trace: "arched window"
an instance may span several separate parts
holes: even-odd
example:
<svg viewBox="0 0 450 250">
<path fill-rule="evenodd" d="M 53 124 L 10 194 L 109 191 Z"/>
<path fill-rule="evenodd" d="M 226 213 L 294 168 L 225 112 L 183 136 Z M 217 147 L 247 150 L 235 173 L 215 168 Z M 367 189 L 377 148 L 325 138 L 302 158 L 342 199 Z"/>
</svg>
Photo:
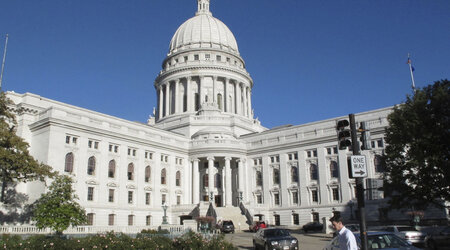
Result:
<svg viewBox="0 0 450 250">
<path fill-rule="evenodd" d="M 298 168 L 294 166 L 292 166 L 291 169 L 291 182 L 298 182 Z"/>
<path fill-rule="evenodd" d="M 256 185 L 258 186 L 262 186 L 263 181 L 262 172 L 260 171 L 256 171 Z"/>
<path fill-rule="evenodd" d="M 161 184 L 165 185 L 166 183 L 166 171 L 164 167 L 161 171 Z"/>
<path fill-rule="evenodd" d="M 95 173 L 95 169 L 96 161 L 94 156 L 93 156 L 88 159 L 88 163 L 87 174 L 90 175 L 94 175 Z"/>
<path fill-rule="evenodd" d="M 150 166 L 147 166 L 145 169 L 145 181 L 146 183 L 150 182 L 151 170 Z"/>
<path fill-rule="evenodd" d="M 310 167 L 310 176 L 311 180 L 318 180 L 318 172 L 317 165 L 313 164 L 311 164 Z"/>
<path fill-rule="evenodd" d="M 214 186 L 217 188 L 221 188 L 222 186 L 222 179 L 221 175 L 217 173 L 216 175 L 215 173 L 215 177 Z"/>
<path fill-rule="evenodd" d="M 134 165 L 133 163 L 129 163 L 127 171 L 127 174 L 128 180 L 134 180 Z"/>
<path fill-rule="evenodd" d="M 339 176 L 339 170 L 338 165 L 336 161 L 331 161 L 330 164 L 330 176 L 333 178 L 338 178 Z"/>
<path fill-rule="evenodd" d="M 65 167 L 64 171 L 67 172 L 71 173 L 73 172 L 73 168 L 74 158 L 73 153 L 67 153 L 65 157 Z"/>
<path fill-rule="evenodd" d="M 274 184 L 280 184 L 280 173 L 279 169 L 274 168 L 273 171 L 273 180 Z"/>
<path fill-rule="evenodd" d="M 203 177 L 203 187 L 209 187 L 209 179 L 208 174 L 204 174 Z"/>
<path fill-rule="evenodd" d="M 385 170 L 384 171 L 384 166 L 380 155 L 375 155 L 374 160 L 375 172 L 380 173 L 384 172 Z"/>
<path fill-rule="evenodd" d="M 177 171 L 176 174 L 176 186 L 181 186 L 181 175 L 180 171 Z"/>
<path fill-rule="evenodd" d="M 217 98 L 218 108 L 221 110 L 223 110 L 222 99 L 222 94 L 218 93 L 220 94 L 217 94 Z"/>
<path fill-rule="evenodd" d="M 108 168 L 108 176 L 109 178 L 113 178 L 115 177 L 115 173 L 116 165 L 115 160 L 111 160 L 109 163 Z"/>
</svg>

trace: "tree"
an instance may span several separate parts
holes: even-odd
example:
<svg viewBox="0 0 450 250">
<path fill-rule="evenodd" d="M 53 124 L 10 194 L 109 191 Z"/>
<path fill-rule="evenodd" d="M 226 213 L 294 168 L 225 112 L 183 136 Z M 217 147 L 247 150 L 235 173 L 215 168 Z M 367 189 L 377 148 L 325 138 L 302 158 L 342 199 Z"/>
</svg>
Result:
<svg viewBox="0 0 450 250">
<path fill-rule="evenodd" d="M 404 208 L 423 209 L 431 204 L 442 206 L 444 202 L 450 202 L 450 169 L 449 162 L 450 146 L 450 81 L 442 80 L 421 89 L 417 89 L 413 96 L 407 96 L 406 102 L 395 107 L 392 113 L 388 116 L 389 126 L 385 132 L 386 147 L 384 161 L 386 169 L 385 176 L 385 189 L 390 198 L 390 206 L 396 208 Z"/>
<path fill-rule="evenodd" d="M 21 110 L 10 108 L 14 105 L 11 100 L 7 98 L 4 92 L 0 92 L 0 180 L 2 183 L 0 201 L 5 203 L 5 197 L 4 197 L 8 184 L 13 184 L 17 182 L 24 182 L 36 180 L 40 180 L 42 181 L 47 177 L 51 177 L 55 174 L 50 166 L 40 163 L 31 156 L 28 150 L 29 144 L 16 134 L 17 123 L 14 112 L 21 112 Z"/>
<path fill-rule="evenodd" d="M 33 218 L 36 222 L 36 226 L 41 229 L 44 228 L 50 228 L 56 232 L 56 234 L 61 235 L 64 230 L 71 226 L 76 226 L 86 222 L 86 218 L 85 211 L 77 202 L 78 197 L 76 196 L 72 187 L 72 178 L 66 175 L 57 175 L 49 188 L 49 191 L 41 196 L 37 201 L 33 214 Z"/>
</svg>

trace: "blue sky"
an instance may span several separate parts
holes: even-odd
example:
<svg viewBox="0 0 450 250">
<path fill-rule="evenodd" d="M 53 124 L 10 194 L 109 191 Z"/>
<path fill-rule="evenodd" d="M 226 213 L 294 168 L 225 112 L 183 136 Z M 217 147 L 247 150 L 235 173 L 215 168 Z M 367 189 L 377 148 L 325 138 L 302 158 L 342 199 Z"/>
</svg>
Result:
<svg viewBox="0 0 450 250">
<path fill-rule="evenodd" d="M 411 93 L 411 82 L 406 54 L 411 52 L 415 73 L 416 86 L 421 87 L 450 76 L 450 0 L 211 0 L 211 12 L 231 29 L 237 40 L 240 52 L 254 81 L 252 102 L 255 114 L 267 128 L 285 124 L 301 124 L 391 106 L 404 101 L 406 95 Z M 133 121 L 145 122 L 157 102 L 153 82 L 161 68 L 161 64 L 168 51 L 169 42 L 179 25 L 194 15 L 197 7 L 196 0 L 0 0 L 0 47 L 3 52 L 5 34 L 9 33 L 8 51 L 2 89 L 21 93 L 29 92 L 60 101 Z"/>
</svg>

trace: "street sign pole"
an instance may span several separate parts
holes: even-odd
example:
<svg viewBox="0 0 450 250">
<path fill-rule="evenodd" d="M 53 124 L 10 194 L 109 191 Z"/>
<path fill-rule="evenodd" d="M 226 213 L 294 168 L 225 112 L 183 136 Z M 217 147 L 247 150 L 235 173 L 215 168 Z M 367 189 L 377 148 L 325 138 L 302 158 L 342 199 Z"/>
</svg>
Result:
<svg viewBox="0 0 450 250">
<path fill-rule="evenodd" d="M 360 233 L 361 243 L 361 250 L 368 250 L 367 243 L 366 221 L 365 219 L 365 203 L 364 196 L 363 177 L 356 177 L 356 193 L 358 206 L 359 216 Z M 360 155 L 359 141 L 357 137 L 357 132 L 356 127 L 355 118 L 354 114 L 349 114 L 349 119 L 351 131 L 351 135 L 353 155 Z"/>
</svg>

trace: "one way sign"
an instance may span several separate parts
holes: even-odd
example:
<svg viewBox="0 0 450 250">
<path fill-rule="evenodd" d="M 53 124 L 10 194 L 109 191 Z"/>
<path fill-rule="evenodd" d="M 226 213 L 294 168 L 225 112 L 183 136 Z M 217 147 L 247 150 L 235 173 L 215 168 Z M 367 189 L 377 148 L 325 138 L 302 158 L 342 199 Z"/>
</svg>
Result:
<svg viewBox="0 0 450 250">
<path fill-rule="evenodd" d="M 366 157 L 363 155 L 355 155 L 357 156 L 352 156 L 350 157 L 351 163 L 351 168 L 352 176 L 353 178 L 362 177 L 367 177 L 367 170 Z"/>
</svg>

